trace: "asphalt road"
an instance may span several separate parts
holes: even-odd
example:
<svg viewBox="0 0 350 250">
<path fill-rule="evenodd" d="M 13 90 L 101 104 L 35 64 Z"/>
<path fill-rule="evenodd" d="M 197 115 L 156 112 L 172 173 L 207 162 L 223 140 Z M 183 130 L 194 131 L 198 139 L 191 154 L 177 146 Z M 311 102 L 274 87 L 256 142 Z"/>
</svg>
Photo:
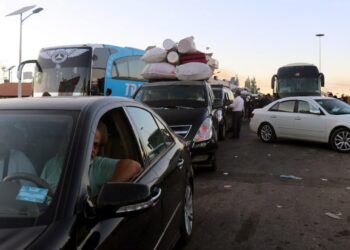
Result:
<svg viewBox="0 0 350 250">
<path fill-rule="evenodd" d="M 243 249 L 350 249 L 350 155 L 333 152 L 327 145 L 322 144 L 285 140 L 281 140 L 271 144 L 262 143 L 255 134 L 249 130 L 247 120 L 243 125 L 240 139 L 228 139 L 220 143 L 218 154 L 218 169 L 215 173 L 201 169 L 195 170 L 195 196 L 194 203 L 195 211 L 193 237 L 188 245 L 184 248 L 176 247 L 183 250 L 196 249 L 200 250 Z M 280 175 L 292 175 L 302 179 L 284 179 Z"/>
</svg>

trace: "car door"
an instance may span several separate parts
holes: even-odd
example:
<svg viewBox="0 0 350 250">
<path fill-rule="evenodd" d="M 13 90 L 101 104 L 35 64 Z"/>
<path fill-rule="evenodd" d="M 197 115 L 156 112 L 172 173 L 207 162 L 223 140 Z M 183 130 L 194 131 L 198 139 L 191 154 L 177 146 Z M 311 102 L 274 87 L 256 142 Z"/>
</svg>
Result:
<svg viewBox="0 0 350 250">
<path fill-rule="evenodd" d="M 277 136 L 278 137 L 294 138 L 295 137 L 294 126 L 294 119 L 296 115 L 297 114 L 293 111 L 295 110 L 296 100 L 286 100 L 288 101 L 283 101 L 279 102 L 269 109 L 267 120 L 268 118 L 268 120 L 274 128 Z"/>
<path fill-rule="evenodd" d="M 324 115 L 310 113 L 311 105 L 308 101 L 298 100 L 296 115 L 294 119 L 295 136 L 299 139 L 322 141 L 324 141 L 326 134 L 326 120 Z"/>
<path fill-rule="evenodd" d="M 86 213 L 86 218 L 82 219 L 76 228 L 76 231 L 78 248 L 83 249 L 154 249 L 162 233 L 162 205 L 160 200 L 156 200 L 152 207 L 129 216 L 106 219 L 101 220 L 94 217 L 94 213 Z M 152 166 L 145 164 L 144 159 L 143 149 L 140 143 L 143 139 L 139 133 L 137 128 L 124 112 L 122 108 L 109 110 L 104 114 L 100 120 L 104 122 L 108 128 L 109 143 L 113 144 L 110 149 L 111 154 L 124 152 L 124 158 L 130 158 L 135 160 L 139 160 L 143 168 L 141 173 L 132 182 L 144 184 L 148 186 L 154 196 L 161 194 L 159 188 L 159 179 L 156 172 L 152 168 Z M 91 204 L 85 211 L 93 210 L 93 198 L 92 196 L 86 204 Z M 88 180 L 83 181 L 82 190 L 87 189 L 86 185 L 89 185 Z M 121 137 L 121 143 L 117 142 L 117 135 Z M 85 175 L 86 177 L 90 167 L 87 167 Z M 95 124 L 92 131 L 95 131 L 97 125 Z M 91 144 L 95 143 L 92 137 Z M 107 144 L 104 150 L 107 153 Z M 108 157 L 108 152 L 105 156 Z"/>
<path fill-rule="evenodd" d="M 166 249 L 174 243 L 179 226 L 179 221 L 178 214 L 180 213 L 182 200 L 184 196 L 185 188 L 186 174 L 184 166 L 185 160 L 178 145 L 175 142 L 170 132 L 159 118 L 146 110 L 134 107 L 127 107 L 126 109 L 139 133 L 147 156 L 147 164 L 151 165 L 153 170 L 157 173 L 158 179 L 158 186 L 162 191 L 161 201 L 162 205 L 162 228 L 163 234 L 157 245 L 160 249 Z"/>
</svg>

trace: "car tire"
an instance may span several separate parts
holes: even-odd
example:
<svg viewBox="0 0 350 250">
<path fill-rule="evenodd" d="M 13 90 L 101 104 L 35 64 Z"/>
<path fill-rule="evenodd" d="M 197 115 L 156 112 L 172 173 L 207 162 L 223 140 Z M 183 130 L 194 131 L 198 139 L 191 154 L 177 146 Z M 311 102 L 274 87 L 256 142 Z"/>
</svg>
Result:
<svg viewBox="0 0 350 250">
<path fill-rule="evenodd" d="M 193 229 L 193 218 L 194 213 L 193 206 L 193 188 L 190 183 L 191 182 L 187 182 L 185 190 L 184 200 L 183 204 L 181 217 L 182 219 L 180 226 L 180 239 L 179 243 L 182 245 L 186 245 L 190 240 L 192 235 Z"/>
<path fill-rule="evenodd" d="M 222 125 L 222 126 L 219 127 L 219 140 L 225 140 L 226 138 L 226 122 L 224 121 Z"/>
<path fill-rule="evenodd" d="M 333 149 L 338 152 L 345 153 L 350 152 L 350 130 L 346 128 L 337 128 L 332 134 L 331 138 L 330 143 Z"/>
<path fill-rule="evenodd" d="M 258 135 L 259 137 L 263 142 L 268 143 L 272 142 L 276 140 L 276 137 L 275 132 L 272 126 L 268 123 L 264 123 L 259 127 L 258 131 Z"/>
</svg>

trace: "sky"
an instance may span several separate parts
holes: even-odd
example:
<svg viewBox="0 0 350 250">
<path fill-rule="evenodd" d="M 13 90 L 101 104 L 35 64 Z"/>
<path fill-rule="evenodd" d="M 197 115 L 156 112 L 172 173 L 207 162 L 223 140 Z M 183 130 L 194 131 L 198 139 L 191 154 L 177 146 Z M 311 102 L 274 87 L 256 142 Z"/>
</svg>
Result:
<svg viewBox="0 0 350 250">
<path fill-rule="evenodd" d="M 218 76 L 227 79 L 237 75 L 242 87 L 247 77 L 255 77 L 258 86 L 263 93 L 271 92 L 270 84 L 272 76 L 277 73 L 278 67 L 291 63 L 304 62 L 319 65 L 321 39 L 321 71 L 325 76 L 325 91 L 331 91 L 335 94 L 350 94 L 349 66 L 350 50 L 350 35 L 348 31 L 350 26 L 350 1 L 346 0 L 184 0 L 169 1 L 163 0 L 124 0 L 113 0 L 85 1 L 79 0 L 38 0 L 34 1 L 22 0 L 0 0 L 0 27 L 1 33 L 0 64 L 8 67 L 19 64 L 19 34 L 20 20 L 19 16 L 5 16 L 10 13 L 25 6 L 34 5 L 45 9 L 41 12 L 31 16 L 23 22 L 22 41 L 22 60 L 36 59 L 40 48 L 52 46 L 91 43 L 100 43 L 144 49 L 152 44 L 161 47 L 164 39 L 169 38 L 177 41 L 189 36 L 194 36 L 197 50 L 214 53 L 213 57 L 219 61 Z M 326 34 L 320 39 L 314 35 L 319 33 Z M 23 13 L 23 18 L 32 12 Z"/>
</svg>

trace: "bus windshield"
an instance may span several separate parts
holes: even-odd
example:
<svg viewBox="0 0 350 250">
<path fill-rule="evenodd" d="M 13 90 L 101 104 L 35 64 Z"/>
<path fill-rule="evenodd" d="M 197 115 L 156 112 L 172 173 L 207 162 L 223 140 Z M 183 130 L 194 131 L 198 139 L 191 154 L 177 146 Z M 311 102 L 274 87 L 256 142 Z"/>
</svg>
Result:
<svg viewBox="0 0 350 250">
<path fill-rule="evenodd" d="M 319 79 L 318 77 L 309 77 L 305 78 L 301 77 L 299 78 L 281 78 L 277 81 L 279 81 L 278 87 L 279 85 L 278 93 L 279 91 L 280 97 L 283 97 L 293 95 L 321 95 Z"/>
<path fill-rule="evenodd" d="M 43 72 L 36 71 L 33 84 L 34 88 L 34 96 L 39 96 L 48 95 L 52 96 L 63 95 L 84 95 L 87 91 L 87 86 L 90 79 L 91 57 L 92 53 L 91 48 L 85 47 L 74 47 L 60 48 L 41 49 L 38 60 Z"/>
</svg>

